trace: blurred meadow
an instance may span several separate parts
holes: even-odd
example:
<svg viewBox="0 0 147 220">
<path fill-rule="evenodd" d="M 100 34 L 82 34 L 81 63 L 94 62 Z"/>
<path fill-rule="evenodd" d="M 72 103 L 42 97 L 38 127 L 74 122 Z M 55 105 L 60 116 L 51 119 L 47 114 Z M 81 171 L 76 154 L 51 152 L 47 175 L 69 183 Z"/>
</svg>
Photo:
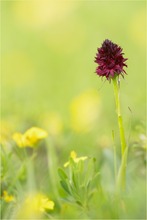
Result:
<svg viewBox="0 0 147 220">
<path fill-rule="evenodd" d="M 144 161 L 145 154 L 144 147 L 146 127 L 146 71 L 146 1 L 110 1 L 38 0 L 10 1 L 2 0 L 1 5 L 1 70 L 2 74 L 1 81 L 1 143 L 7 155 L 12 152 L 12 161 L 9 161 L 2 175 L 2 189 L 6 190 L 13 178 L 13 185 L 10 190 L 16 197 L 20 194 L 27 189 L 25 182 L 25 174 L 24 170 L 19 182 L 14 180 L 13 176 L 15 172 L 21 165 L 21 161 L 15 155 L 16 147 L 12 138 L 15 132 L 23 133 L 31 127 L 38 127 L 44 129 L 52 140 L 54 149 L 52 153 L 57 167 L 62 166 L 68 159 L 70 152 L 74 150 L 78 155 L 96 157 L 101 170 L 102 182 L 109 192 L 114 184 L 112 176 L 113 171 L 113 146 L 112 129 L 115 133 L 115 144 L 119 146 L 119 137 L 112 84 L 99 78 L 95 72 L 96 66 L 94 60 L 97 50 L 105 39 L 109 39 L 123 48 L 124 56 L 128 58 L 125 78 L 121 80 L 121 94 L 122 112 L 127 142 L 130 148 L 128 167 L 128 174 L 132 173 L 132 178 L 136 178 L 135 184 L 130 179 L 130 187 L 134 187 L 139 204 L 139 208 L 137 210 L 137 201 L 132 205 L 131 201 L 127 201 L 133 211 L 128 214 L 131 219 L 145 219 L 145 168 Z M 50 140 L 39 142 L 34 161 L 35 177 L 36 181 L 32 180 L 36 185 L 37 190 L 50 195 L 55 202 L 55 217 L 66 219 L 74 218 L 76 211 L 71 209 L 59 213 L 59 208 L 56 204 L 57 197 L 54 187 L 59 187 L 57 182 L 52 181 L 52 174 L 48 175 L 46 156 L 46 145 L 50 145 Z M 13 218 L 4 205 L 4 215 L 5 219 Z M 111 213 L 100 218 L 110 219 Z M 17 219 L 21 218 L 24 214 L 19 213 Z M 119 159 L 120 151 L 118 146 L 117 153 Z M 129 219 L 125 215 L 123 218 Z M 50 179 L 52 182 L 49 187 Z"/>
</svg>

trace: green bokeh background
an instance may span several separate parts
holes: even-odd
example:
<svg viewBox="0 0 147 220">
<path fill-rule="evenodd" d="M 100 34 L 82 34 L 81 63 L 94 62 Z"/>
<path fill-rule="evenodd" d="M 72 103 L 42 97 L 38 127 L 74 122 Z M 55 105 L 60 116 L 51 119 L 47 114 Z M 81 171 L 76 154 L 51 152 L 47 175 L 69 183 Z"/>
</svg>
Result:
<svg viewBox="0 0 147 220">
<path fill-rule="evenodd" d="M 59 181 L 52 181 L 57 178 L 57 167 L 62 166 L 67 161 L 71 150 L 77 151 L 78 156 L 92 156 L 96 157 L 104 190 L 112 192 L 115 186 L 114 179 L 113 148 L 112 131 L 114 131 L 118 168 L 120 164 L 120 144 L 112 83 L 101 79 L 95 74 L 96 64 L 94 60 L 97 50 L 105 39 L 109 39 L 123 48 L 124 56 L 128 61 L 127 75 L 121 81 L 121 100 L 126 138 L 129 148 L 127 172 L 127 187 L 131 193 L 130 199 L 126 199 L 128 218 L 141 218 L 145 216 L 145 193 L 146 189 L 145 176 L 145 162 L 146 92 L 146 1 L 110 1 L 38 0 L 8 1 L 2 0 L 1 5 L 1 69 L 2 73 L 1 82 L 1 133 L 0 142 L 4 142 L 5 151 L 12 153 L 13 158 L 9 160 L 9 153 L 6 165 L 6 154 L 3 158 L 6 169 L 6 180 L 10 175 L 10 182 L 15 178 L 14 174 L 23 162 L 16 157 L 15 147 L 19 153 L 26 149 L 17 148 L 12 138 L 14 132 L 24 132 L 32 126 L 36 126 L 46 130 L 49 134 L 49 138 L 39 143 L 35 150 L 36 154 L 34 161 L 35 178 L 28 181 L 37 185 L 37 190 L 50 195 L 55 200 L 54 190 L 58 188 Z M 64 218 L 76 215 L 75 209 L 72 207 L 59 215 Z M 16 186 L 19 197 L 23 195 L 25 185 L 22 178 L 20 189 Z M 96 210 L 102 198 L 98 200 L 96 195 Z M 27 153 L 31 153 L 31 149 L 27 147 Z M 111 209 L 111 203 L 106 205 Z M 52 136 L 53 143 L 49 142 Z M 50 151 L 47 157 L 47 150 Z"/>
<path fill-rule="evenodd" d="M 89 152 L 94 145 L 97 149 L 97 144 L 112 145 L 111 134 L 112 129 L 116 130 L 117 137 L 117 124 L 114 103 L 112 84 L 99 78 L 95 73 L 96 64 L 94 62 L 94 58 L 98 48 L 105 39 L 109 39 L 121 46 L 128 60 L 127 74 L 124 80 L 121 80 L 121 96 L 122 108 L 127 135 L 129 135 L 130 119 L 132 124 L 132 130 L 138 129 L 143 130 L 145 119 L 145 89 L 146 85 L 145 64 L 145 1 L 45 1 L 33 1 L 1 1 L 2 11 L 2 32 L 1 36 L 2 40 L 1 56 L 2 64 L 2 80 L 1 84 L 2 96 L 2 118 L 4 123 L 11 125 L 10 133 L 17 131 L 22 131 L 31 126 L 37 126 L 45 128 L 42 119 L 44 115 L 53 112 L 58 114 L 63 123 L 64 131 L 71 127 L 70 105 L 73 99 L 83 93 L 91 89 L 97 91 L 101 104 L 100 116 L 96 122 L 96 126 L 90 131 L 87 139 L 83 131 L 78 135 L 73 131 L 68 143 L 69 149 L 76 148 L 78 150 L 82 149 Z M 91 146 L 89 149 L 88 142 Z"/>
</svg>

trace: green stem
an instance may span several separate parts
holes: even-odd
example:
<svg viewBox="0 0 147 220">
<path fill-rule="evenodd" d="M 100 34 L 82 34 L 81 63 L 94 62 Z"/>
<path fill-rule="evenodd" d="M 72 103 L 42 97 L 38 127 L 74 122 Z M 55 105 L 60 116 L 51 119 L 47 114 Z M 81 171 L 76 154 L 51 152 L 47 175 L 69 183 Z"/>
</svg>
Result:
<svg viewBox="0 0 147 220">
<path fill-rule="evenodd" d="M 116 149 L 115 140 L 114 131 L 112 131 L 113 144 L 114 158 L 114 170 L 115 180 L 115 184 L 117 180 L 117 162 L 116 153 Z"/>
<path fill-rule="evenodd" d="M 34 167 L 34 149 L 33 152 L 33 156 L 31 157 L 29 157 L 28 153 L 27 155 L 27 150 L 28 149 L 24 148 L 24 153 L 26 166 L 27 172 L 27 183 L 28 191 L 29 191 L 31 192 L 36 190 L 35 176 Z"/>
<path fill-rule="evenodd" d="M 58 203 L 58 207 L 61 207 L 60 201 L 59 197 L 60 198 L 59 194 L 57 188 L 58 190 L 58 184 L 57 167 L 57 157 L 55 151 L 54 141 L 51 137 L 47 139 L 47 152 L 48 164 L 48 168 L 50 177 L 50 181 L 53 193 L 56 198 L 57 201 L 56 202 Z"/>
<path fill-rule="evenodd" d="M 121 165 L 118 174 L 117 180 L 118 190 L 123 190 L 125 189 L 126 181 L 126 173 L 127 157 L 127 153 L 128 149 L 126 143 L 124 129 L 123 125 L 123 121 L 121 113 L 120 101 L 119 92 L 119 80 L 117 76 L 113 78 L 113 82 L 114 94 L 115 98 L 116 108 L 118 119 L 119 131 L 120 135 L 121 147 L 121 155 L 122 153 Z"/>
<path fill-rule="evenodd" d="M 125 133 L 124 132 L 123 121 L 121 113 L 120 101 L 119 94 L 119 87 L 117 77 L 114 77 L 113 80 L 114 95 L 115 97 L 116 108 L 118 119 L 119 131 L 120 135 L 121 147 L 122 157 L 123 157 L 126 147 Z"/>
</svg>

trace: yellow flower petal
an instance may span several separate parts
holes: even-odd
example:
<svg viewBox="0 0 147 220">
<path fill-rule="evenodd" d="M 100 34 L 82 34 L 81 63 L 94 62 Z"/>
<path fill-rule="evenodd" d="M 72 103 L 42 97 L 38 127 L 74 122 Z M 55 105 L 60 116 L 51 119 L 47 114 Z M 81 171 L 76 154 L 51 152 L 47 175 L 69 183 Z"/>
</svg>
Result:
<svg viewBox="0 0 147 220">
<path fill-rule="evenodd" d="M 65 168 L 69 165 L 69 161 L 65 163 L 64 166 Z"/>
<path fill-rule="evenodd" d="M 12 137 L 13 139 L 19 147 L 25 147 L 29 145 L 29 141 L 27 140 L 23 134 L 19 133 L 14 133 Z"/>
<path fill-rule="evenodd" d="M 77 163 L 82 160 L 83 161 L 89 158 L 86 156 L 81 157 L 77 157 L 77 155 L 75 151 L 71 151 L 70 155 L 70 159 L 71 157 L 75 163 Z M 69 164 L 69 161 L 65 163 L 64 166 L 65 167 L 69 166 L 70 162 Z"/>
<path fill-rule="evenodd" d="M 31 205 L 32 209 L 33 210 L 37 212 L 39 211 L 43 212 L 47 209 L 49 210 L 53 210 L 54 208 L 54 202 L 50 200 L 49 199 L 49 198 L 42 194 L 38 193 L 37 194 L 31 195 L 28 196 L 25 202 L 27 206 L 28 204 L 29 208 Z"/>
<path fill-rule="evenodd" d="M 43 211 L 46 209 L 51 210 L 55 209 L 54 208 L 54 202 L 50 200 L 46 197 L 45 197 L 41 199 L 41 205 L 40 210 Z"/>
<path fill-rule="evenodd" d="M 73 159 L 75 159 L 77 156 L 76 152 L 74 151 L 73 150 L 70 154 L 70 157 Z"/>
<path fill-rule="evenodd" d="M 37 138 L 38 139 L 42 139 L 47 137 L 48 133 L 44 130 L 40 128 L 36 127 L 33 127 L 29 129 L 25 132 L 25 135 L 29 137 L 30 135 L 30 137 L 33 136 Z"/>
<path fill-rule="evenodd" d="M 76 158 L 75 157 L 74 162 L 77 163 L 82 160 L 83 161 L 87 159 L 89 157 L 85 156 L 83 157 Z"/>
<path fill-rule="evenodd" d="M 46 138 L 48 134 L 45 130 L 35 127 L 33 127 L 29 129 L 23 134 L 19 133 L 14 133 L 12 137 L 13 139 L 19 147 L 35 147 L 33 146 L 42 139 Z"/>
<path fill-rule="evenodd" d="M 31 146 L 35 144 L 40 140 L 45 138 L 49 135 L 48 134 L 45 130 L 35 127 L 33 127 L 29 129 L 24 133 L 25 138 L 29 141 Z"/>
</svg>

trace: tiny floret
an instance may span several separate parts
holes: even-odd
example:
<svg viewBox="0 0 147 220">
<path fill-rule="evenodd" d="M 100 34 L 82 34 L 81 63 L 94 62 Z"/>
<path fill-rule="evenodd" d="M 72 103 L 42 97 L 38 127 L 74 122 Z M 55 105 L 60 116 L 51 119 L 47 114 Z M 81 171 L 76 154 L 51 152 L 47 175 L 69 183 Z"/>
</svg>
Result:
<svg viewBox="0 0 147 220">
<path fill-rule="evenodd" d="M 111 79 L 118 75 L 121 75 L 123 78 L 124 76 L 124 72 L 126 75 L 126 71 L 123 68 L 128 66 L 125 64 L 126 59 L 127 61 L 128 59 L 123 57 L 122 48 L 116 44 L 111 41 L 107 39 L 103 42 L 103 43 L 101 47 L 97 49 L 97 53 L 95 58 L 95 62 L 99 65 L 98 66 L 96 69 L 97 76 L 98 75 L 102 77 L 106 77 L 106 79 L 111 81 Z"/>
<path fill-rule="evenodd" d="M 86 156 L 81 157 L 77 157 L 77 153 L 75 151 L 71 151 L 70 155 L 70 159 L 71 157 L 74 162 L 75 163 L 79 163 L 79 161 L 83 161 L 89 158 Z M 64 167 L 68 167 L 70 163 L 70 161 L 67 161 L 64 165 Z"/>
</svg>

